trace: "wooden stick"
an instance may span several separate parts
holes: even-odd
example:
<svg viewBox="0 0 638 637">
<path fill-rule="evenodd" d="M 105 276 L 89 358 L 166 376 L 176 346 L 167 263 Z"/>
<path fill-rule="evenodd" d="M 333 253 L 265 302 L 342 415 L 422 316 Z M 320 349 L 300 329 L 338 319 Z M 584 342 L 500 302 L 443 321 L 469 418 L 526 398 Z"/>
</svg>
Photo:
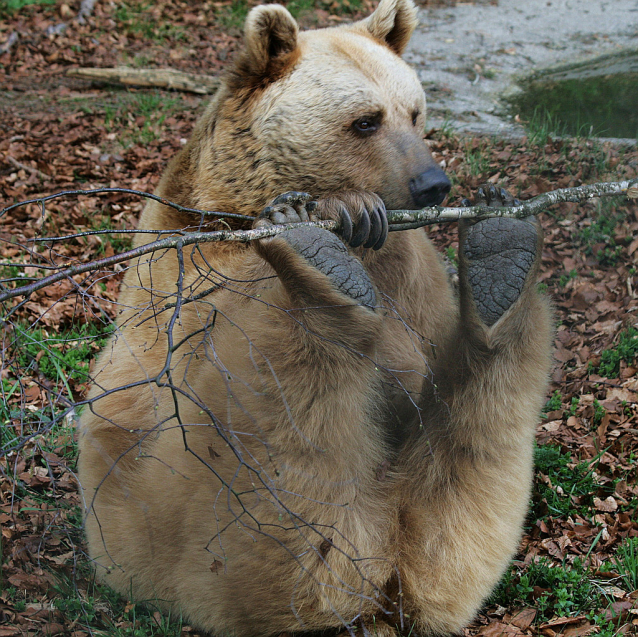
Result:
<svg viewBox="0 0 638 637">
<path fill-rule="evenodd" d="M 30 166 L 22 163 L 17 160 L 10 155 L 6 155 L 7 160 L 18 169 L 22 169 L 33 174 L 35 174 L 41 179 L 50 181 L 51 177 L 37 169 Z"/>
</svg>

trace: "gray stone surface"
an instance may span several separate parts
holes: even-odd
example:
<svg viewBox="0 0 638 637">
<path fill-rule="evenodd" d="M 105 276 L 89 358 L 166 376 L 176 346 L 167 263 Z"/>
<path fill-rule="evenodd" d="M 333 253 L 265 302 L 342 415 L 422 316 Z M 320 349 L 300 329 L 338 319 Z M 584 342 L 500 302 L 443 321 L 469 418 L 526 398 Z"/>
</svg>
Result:
<svg viewBox="0 0 638 637">
<path fill-rule="evenodd" d="M 428 98 L 428 126 L 441 126 L 447 121 L 459 131 L 514 136 L 523 134 L 522 128 L 509 116 L 504 116 L 500 96 L 514 85 L 517 76 L 523 76 L 545 67 L 567 63 L 638 46 L 638 0 L 499 0 L 498 5 L 469 3 L 448 7 L 423 8 L 419 13 L 420 24 L 404 57 L 408 62 L 416 67 Z"/>
</svg>

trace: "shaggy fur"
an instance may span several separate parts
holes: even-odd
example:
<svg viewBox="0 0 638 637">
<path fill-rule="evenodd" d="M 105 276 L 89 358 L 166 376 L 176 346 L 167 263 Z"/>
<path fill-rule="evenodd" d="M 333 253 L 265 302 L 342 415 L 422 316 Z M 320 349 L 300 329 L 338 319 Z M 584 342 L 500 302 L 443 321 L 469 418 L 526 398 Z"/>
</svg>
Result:
<svg viewBox="0 0 638 637">
<path fill-rule="evenodd" d="M 159 602 L 204 631 L 248 637 L 358 625 L 388 636 L 403 628 L 426 634 L 452 634 L 468 623 L 500 577 L 517 546 L 530 492 L 534 427 L 544 395 L 550 356 L 550 311 L 535 289 L 540 248 L 518 299 L 491 328 L 480 320 L 467 279 L 468 260 L 460 250 L 460 300 L 454 295 L 442 263 L 423 230 L 392 232 L 382 250 L 350 250 L 363 263 L 378 294 L 375 310 L 355 303 L 282 239 L 264 240 L 257 246 L 207 244 L 195 249 L 152 254 L 130 265 L 121 290 L 118 330 L 98 362 L 91 402 L 81 418 L 79 473 L 86 505 L 86 531 L 99 576 L 122 594 Z M 354 25 L 300 33 L 288 11 L 275 4 L 255 8 L 246 21 L 246 46 L 185 147 L 170 164 L 156 192 L 187 207 L 257 215 L 278 193 L 305 190 L 318 199 L 320 215 L 335 218 L 341 201 L 356 218 L 357 203 L 377 192 L 388 208 L 412 208 L 409 180 L 435 164 L 420 136 L 424 126 L 425 100 L 415 73 L 399 58 L 417 22 L 412 0 L 383 0 L 372 16 Z M 198 225 L 200 218 L 150 202 L 138 227 L 162 230 Z M 353 135 L 352 121 L 375 116 L 382 126 L 373 137 Z M 176 305 L 178 284 L 185 299 Z"/>
</svg>

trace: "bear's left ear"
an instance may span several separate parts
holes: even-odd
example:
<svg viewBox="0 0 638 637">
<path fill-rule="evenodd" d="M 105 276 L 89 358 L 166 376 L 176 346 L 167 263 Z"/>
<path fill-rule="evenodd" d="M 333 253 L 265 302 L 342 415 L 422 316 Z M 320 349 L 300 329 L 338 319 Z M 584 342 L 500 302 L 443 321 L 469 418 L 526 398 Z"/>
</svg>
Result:
<svg viewBox="0 0 638 637">
<path fill-rule="evenodd" d="M 269 4 L 255 7 L 251 10 L 246 19 L 244 36 L 246 49 L 245 70 L 254 75 L 259 76 L 265 75 L 271 67 L 273 62 L 277 63 L 285 60 L 297 49 L 298 25 L 286 8 L 278 4 Z"/>
<path fill-rule="evenodd" d="M 373 37 L 384 42 L 397 54 L 401 55 L 406 47 L 418 22 L 417 17 L 417 10 L 412 0 L 381 0 L 376 10 L 369 17 L 354 25 L 368 31 Z"/>
</svg>

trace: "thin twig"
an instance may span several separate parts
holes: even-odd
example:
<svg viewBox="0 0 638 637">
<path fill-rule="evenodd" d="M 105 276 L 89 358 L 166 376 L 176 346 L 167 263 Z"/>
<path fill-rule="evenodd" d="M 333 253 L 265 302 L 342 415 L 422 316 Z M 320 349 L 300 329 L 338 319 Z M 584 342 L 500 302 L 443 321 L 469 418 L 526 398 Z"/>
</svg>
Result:
<svg viewBox="0 0 638 637">
<path fill-rule="evenodd" d="M 230 218 L 247 221 L 252 221 L 254 217 L 233 213 L 217 212 L 188 208 L 167 200 L 154 194 L 136 190 L 123 188 L 115 188 L 105 187 L 96 189 L 82 190 L 73 190 L 56 193 L 43 197 L 27 200 L 15 203 L 0 210 L 0 218 L 12 210 L 29 204 L 36 203 L 41 205 L 50 200 L 73 195 L 97 195 L 114 193 L 127 194 L 154 200 L 162 204 L 182 212 L 186 212 L 199 215 Z"/>
</svg>

